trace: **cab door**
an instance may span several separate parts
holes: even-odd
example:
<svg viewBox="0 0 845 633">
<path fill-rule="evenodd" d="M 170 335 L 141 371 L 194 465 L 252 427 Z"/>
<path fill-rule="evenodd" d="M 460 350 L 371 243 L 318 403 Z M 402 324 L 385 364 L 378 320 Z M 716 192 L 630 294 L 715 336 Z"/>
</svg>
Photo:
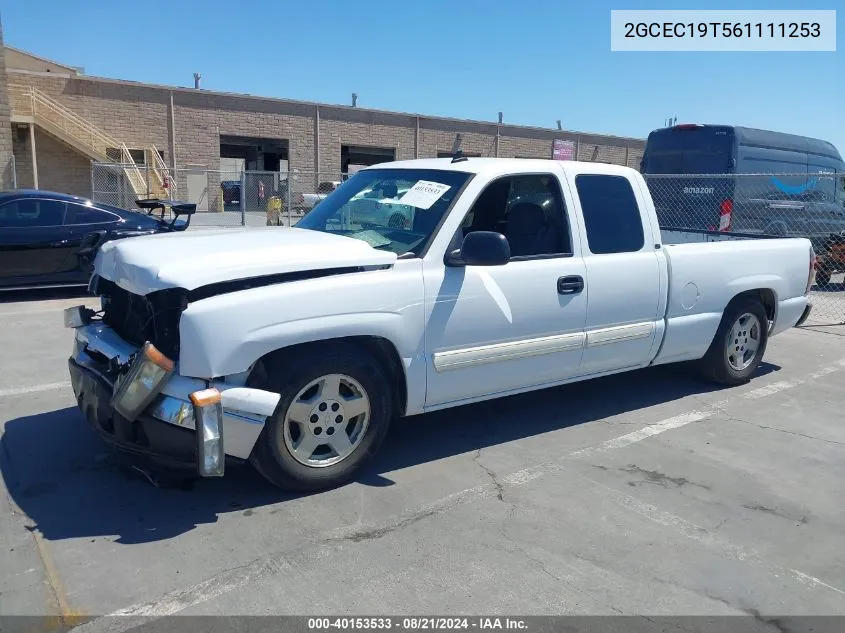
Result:
<svg viewBox="0 0 845 633">
<path fill-rule="evenodd" d="M 584 325 L 587 309 L 586 273 L 583 258 L 574 246 L 559 175 L 550 173 L 533 173 L 502 177 L 489 183 L 473 204 L 455 238 L 458 249 L 463 236 L 474 230 L 501 232 L 508 239 L 512 259 L 501 266 L 444 266 L 441 259 L 424 267 L 426 312 L 427 408 L 494 394 L 504 394 L 530 387 L 556 383 L 578 375 L 584 343 Z"/>
</svg>

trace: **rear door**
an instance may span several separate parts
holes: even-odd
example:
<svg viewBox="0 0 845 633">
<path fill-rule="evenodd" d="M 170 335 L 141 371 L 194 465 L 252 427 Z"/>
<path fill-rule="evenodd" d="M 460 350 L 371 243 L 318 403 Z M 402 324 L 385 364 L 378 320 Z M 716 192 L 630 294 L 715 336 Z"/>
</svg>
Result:
<svg viewBox="0 0 845 633">
<path fill-rule="evenodd" d="M 767 146 L 751 145 L 741 145 L 739 150 L 738 173 L 734 224 L 737 232 L 758 233 L 775 236 L 804 235 L 806 229 L 807 203 L 815 196 L 808 184 L 808 161 L 806 152 Z"/>
<path fill-rule="evenodd" d="M 734 146 L 735 136 L 731 128 L 726 126 L 680 125 L 673 127 L 654 131 L 649 136 L 643 159 L 642 170 L 646 177 L 661 227 L 677 229 L 720 230 L 720 218 L 723 210 L 730 209 L 734 195 L 733 190 L 734 179 L 729 175 L 733 170 L 735 154 Z"/>
<path fill-rule="evenodd" d="M 832 158 L 816 155 L 808 154 L 808 175 L 807 190 L 804 196 L 805 208 L 805 225 L 807 230 L 803 236 L 813 238 L 822 238 L 845 229 L 845 209 L 838 197 L 839 178 L 841 177 L 842 163 Z M 837 168 L 840 172 L 837 176 Z"/>
<path fill-rule="evenodd" d="M 652 348 L 662 327 L 661 297 L 666 291 L 661 282 L 662 277 L 656 246 L 650 233 L 645 230 L 642 209 L 647 208 L 642 192 L 635 182 L 624 175 L 585 173 L 572 169 L 576 197 L 583 221 L 581 240 L 587 278 L 586 345 L 581 364 L 581 373 L 586 375 L 647 365 L 652 356 Z"/>
<path fill-rule="evenodd" d="M 121 218 L 115 214 L 92 206 L 69 202 L 65 216 L 64 227 L 64 241 L 58 261 L 57 273 L 66 274 L 79 271 L 78 253 L 82 239 L 91 232 L 112 230 L 118 226 Z"/>
<path fill-rule="evenodd" d="M 63 229 L 63 222 L 66 205 L 64 201 L 29 198 L 23 198 L 6 203 L 0 207 L 0 282 L 7 285 L 45 283 L 51 281 L 59 269 L 65 237 Z"/>
</svg>

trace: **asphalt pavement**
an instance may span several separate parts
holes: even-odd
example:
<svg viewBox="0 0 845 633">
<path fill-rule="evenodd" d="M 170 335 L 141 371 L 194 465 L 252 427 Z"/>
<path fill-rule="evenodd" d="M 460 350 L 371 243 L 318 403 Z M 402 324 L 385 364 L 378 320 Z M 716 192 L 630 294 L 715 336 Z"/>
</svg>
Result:
<svg viewBox="0 0 845 633">
<path fill-rule="evenodd" d="M 753 615 L 765 629 L 767 615 L 845 614 L 845 554 L 840 546 L 845 529 L 842 486 L 845 475 L 845 400 L 841 387 L 845 373 L 845 326 L 794 329 L 772 340 L 760 373 L 746 386 L 717 390 L 699 381 L 687 366 L 655 368 L 397 421 L 379 457 L 356 482 L 332 491 L 305 496 L 280 493 L 247 467 L 229 470 L 224 479 L 198 481 L 150 476 L 104 446 L 76 409 L 66 373 L 73 332 L 62 328 L 61 308 L 93 300 L 85 295 L 32 293 L 0 302 L 0 475 L 0 615 L 53 615 L 82 631 L 127 630 L 134 616 L 295 614 L 330 615 L 418 614 Z"/>
</svg>

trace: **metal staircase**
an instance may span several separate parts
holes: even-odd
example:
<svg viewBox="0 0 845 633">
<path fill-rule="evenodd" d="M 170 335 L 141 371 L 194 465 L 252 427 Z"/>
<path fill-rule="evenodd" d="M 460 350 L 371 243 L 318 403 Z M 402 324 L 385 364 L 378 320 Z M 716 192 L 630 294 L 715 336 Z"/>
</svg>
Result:
<svg viewBox="0 0 845 633">
<path fill-rule="evenodd" d="M 110 136 L 71 110 L 32 86 L 9 84 L 8 88 L 13 121 L 31 123 L 91 159 L 103 163 L 111 163 L 121 170 L 137 198 L 152 197 L 168 198 L 170 189 L 166 185 L 172 182 L 168 168 L 156 147 L 152 144 L 143 148 L 145 155 L 145 167 L 139 167 L 126 144 Z"/>
</svg>

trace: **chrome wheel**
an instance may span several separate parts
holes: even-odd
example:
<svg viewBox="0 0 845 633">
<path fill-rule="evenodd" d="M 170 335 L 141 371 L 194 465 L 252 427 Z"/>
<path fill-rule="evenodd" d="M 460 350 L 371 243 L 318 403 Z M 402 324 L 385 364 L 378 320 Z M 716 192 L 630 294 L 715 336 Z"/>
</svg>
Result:
<svg viewBox="0 0 845 633">
<path fill-rule="evenodd" d="M 338 463 L 353 453 L 360 444 L 368 427 L 371 415 L 370 402 L 366 392 L 359 382 L 349 376 L 341 374 L 328 374 L 314 380 L 300 390 L 286 411 L 283 425 L 285 445 L 293 457 L 302 464 L 313 467 L 327 467 Z"/>
<path fill-rule="evenodd" d="M 736 321 L 729 332 L 726 349 L 726 358 L 731 368 L 740 372 L 748 368 L 754 360 L 762 340 L 762 327 L 758 318 L 750 313 L 744 313 Z"/>
</svg>

